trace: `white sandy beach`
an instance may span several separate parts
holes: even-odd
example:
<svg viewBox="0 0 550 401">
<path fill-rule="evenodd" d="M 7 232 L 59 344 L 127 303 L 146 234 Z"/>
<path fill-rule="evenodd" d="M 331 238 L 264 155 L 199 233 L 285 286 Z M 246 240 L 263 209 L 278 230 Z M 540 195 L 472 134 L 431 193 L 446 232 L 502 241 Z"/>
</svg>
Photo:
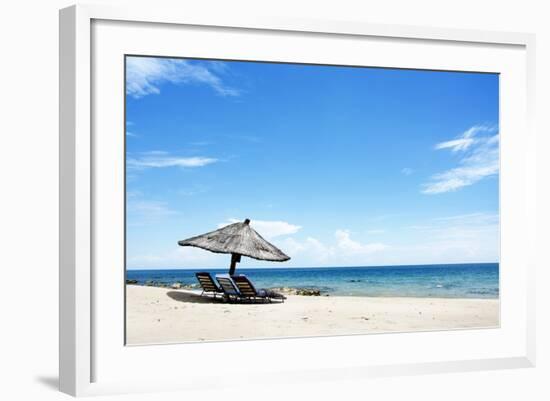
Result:
<svg viewBox="0 0 550 401">
<path fill-rule="evenodd" d="M 497 327 L 499 323 L 499 299 L 393 298 L 371 297 L 315 296 L 288 295 L 285 303 L 259 304 L 232 304 L 216 302 L 200 296 L 194 291 L 131 285 L 127 285 L 127 341 L 128 345 L 160 343 L 284 337 L 317 336 L 393 332 Z"/>
</svg>

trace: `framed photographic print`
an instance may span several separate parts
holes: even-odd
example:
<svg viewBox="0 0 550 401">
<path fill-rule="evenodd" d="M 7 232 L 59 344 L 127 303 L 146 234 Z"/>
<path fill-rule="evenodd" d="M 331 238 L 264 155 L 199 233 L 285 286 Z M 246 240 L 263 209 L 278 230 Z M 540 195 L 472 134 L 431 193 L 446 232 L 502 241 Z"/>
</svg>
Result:
<svg viewBox="0 0 550 401">
<path fill-rule="evenodd" d="M 258 383 L 293 379 L 298 373 L 302 380 L 427 372 L 531 366 L 534 362 L 533 239 L 535 234 L 533 134 L 531 129 L 533 36 L 528 35 L 315 21 L 225 18 L 79 5 L 60 11 L 61 145 L 60 381 L 62 391 L 77 395 L 197 388 L 207 381 L 221 387 L 239 385 L 208 362 L 217 358 L 231 361 L 232 376 L 247 375 Z M 181 357 L 194 361 L 182 376 Z M 268 360 L 268 364 L 250 366 L 250 358 Z"/>
<path fill-rule="evenodd" d="M 412 70 L 327 65 L 157 57 L 126 55 L 126 343 L 130 345 L 152 343 L 400 332 L 499 326 L 499 186 L 498 73 Z"/>
</svg>

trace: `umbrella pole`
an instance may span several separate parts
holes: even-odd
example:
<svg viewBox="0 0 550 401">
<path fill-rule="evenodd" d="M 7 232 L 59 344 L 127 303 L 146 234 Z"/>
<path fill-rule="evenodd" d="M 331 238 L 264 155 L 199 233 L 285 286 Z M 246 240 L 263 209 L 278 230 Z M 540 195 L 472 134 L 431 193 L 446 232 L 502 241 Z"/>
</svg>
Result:
<svg viewBox="0 0 550 401">
<path fill-rule="evenodd" d="M 231 262 L 230 266 L 229 275 L 232 276 L 235 274 L 236 264 L 241 261 L 240 260 L 241 255 L 240 254 L 232 253 Z"/>
</svg>

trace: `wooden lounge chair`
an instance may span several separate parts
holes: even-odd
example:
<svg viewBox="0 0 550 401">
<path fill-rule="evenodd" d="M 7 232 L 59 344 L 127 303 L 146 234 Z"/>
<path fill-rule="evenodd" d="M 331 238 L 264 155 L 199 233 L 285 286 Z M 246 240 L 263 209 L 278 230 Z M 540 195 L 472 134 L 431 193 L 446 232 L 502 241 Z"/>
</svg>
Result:
<svg viewBox="0 0 550 401">
<path fill-rule="evenodd" d="M 220 274 L 216 275 L 216 279 L 220 285 L 220 287 L 223 293 L 224 298 L 228 301 L 240 301 L 244 299 L 238 288 L 232 279 L 228 274 Z"/>
<path fill-rule="evenodd" d="M 264 301 L 270 302 L 274 299 L 280 300 L 282 303 L 287 298 L 283 295 L 274 291 L 266 289 L 256 289 L 250 280 L 244 275 L 236 275 L 231 277 L 233 281 L 236 285 L 242 297 L 251 300 L 255 300 L 260 299 Z"/>
<path fill-rule="evenodd" d="M 218 294 L 223 296 L 224 292 L 213 279 L 210 274 L 211 273 L 205 272 L 196 272 L 195 275 L 202 289 L 201 297 L 205 294 L 212 294 L 215 299 Z"/>
</svg>

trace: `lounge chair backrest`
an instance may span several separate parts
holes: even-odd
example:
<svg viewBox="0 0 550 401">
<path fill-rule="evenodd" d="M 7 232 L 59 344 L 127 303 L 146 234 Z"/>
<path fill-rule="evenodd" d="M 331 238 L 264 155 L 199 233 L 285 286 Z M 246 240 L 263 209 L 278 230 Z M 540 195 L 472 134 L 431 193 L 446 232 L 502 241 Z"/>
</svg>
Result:
<svg viewBox="0 0 550 401">
<path fill-rule="evenodd" d="M 220 292 L 220 289 L 211 276 L 210 273 L 206 272 L 199 272 L 195 274 L 199 283 L 204 291 L 207 292 Z"/>
<path fill-rule="evenodd" d="M 229 295 L 240 295 L 240 293 L 238 289 L 229 275 L 216 275 L 216 278 L 218 282 L 221 286 L 224 292 Z"/>
<path fill-rule="evenodd" d="M 257 296 L 257 292 L 253 285 L 247 277 L 243 275 L 238 275 L 240 276 L 234 276 L 232 277 L 240 292 L 244 297 L 253 297 Z"/>
</svg>

